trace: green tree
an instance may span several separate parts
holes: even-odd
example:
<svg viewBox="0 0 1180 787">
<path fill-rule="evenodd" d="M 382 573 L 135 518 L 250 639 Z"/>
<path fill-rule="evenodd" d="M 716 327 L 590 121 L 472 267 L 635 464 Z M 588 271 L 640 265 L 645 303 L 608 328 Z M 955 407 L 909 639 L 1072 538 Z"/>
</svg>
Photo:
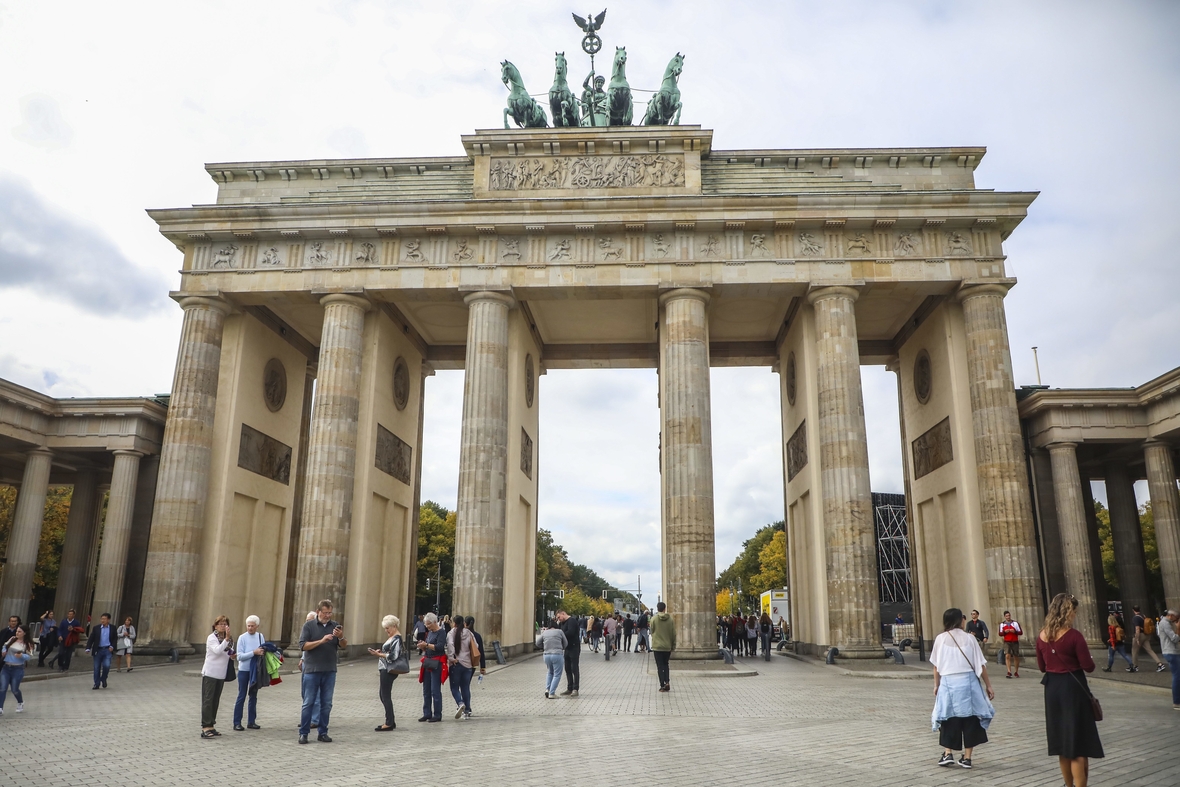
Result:
<svg viewBox="0 0 1180 787">
<path fill-rule="evenodd" d="M 743 604 L 748 607 L 759 591 L 754 590 L 762 582 L 770 581 L 773 577 L 764 573 L 762 552 L 773 540 L 776 533 L 783 533 L 782 564 L 782 580 L 776 584 L 765 587 L 782 587 L 785 583 L 785 522 L 780 521 L 761 527 L 751 538 L 743 542 L 743 549 L 731 565 L 721 572 L 717 580 L 718 588 L 727 589 L 731 587 L 736 591 L 740 585 L 745 598 Z M 767 568 L 771 567 L 768 561 Z"/>
<path fill-rule="evenodd" d="M 456 523 L 456 514 L 433 501 L 425 501 L 420 505 L 415 609 L 425 611 L 434 610 L 437 589 L 440 596 L 440 613 L 451 609 L 454 566 Z M 441 573 L 440 588 L 436 589 L 434 583 Z"/>
<path fill-rule="evenodd" d="M 1163 601 L 1164 596 L 1158 548 L 1151 502 L 1149 501 L 1139 508 L 1139 517 L 1146 562 L 1148 587 L 1150 598 Z M 1108 590 L 1108 598 L 1115 600 L 1121 596 L 1117 572 L 1109 510 L 1099 501 L 1095 501 L 1094 505 L 1097 522 L 1104 577 Z"/>
</svg>

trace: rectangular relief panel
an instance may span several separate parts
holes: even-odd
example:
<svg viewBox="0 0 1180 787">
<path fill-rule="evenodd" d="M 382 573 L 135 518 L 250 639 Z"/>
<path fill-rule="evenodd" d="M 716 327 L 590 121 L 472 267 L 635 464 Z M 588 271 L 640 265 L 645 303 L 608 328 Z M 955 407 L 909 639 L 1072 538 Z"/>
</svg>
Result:
<svg viewBox="0 0 1180 787">
<path fill-rule="evenodd" d="M 375 454 L 375 467 L 385 473 L 407 485 L 411 484 L 412 470 L 412 456 L 413 448 L 404 441 L 384 427 L 378 424 Z"/>
<path fill-rule="evenodd" d="M 496 158 L 491 160 L 488 185 L 489 191 L 510 191 L 576 189 L 681 188 L 685 187 L 685 168 L 684 155 L 647 155 L 529 158 Z"/>
<path fill-rule="evenodd" d="M 285 444 L 243 423 L 241 430 L 238 463 L 239 467 L 286 485 L 290 482 L 292 448 Z"/>
<path fill-rule="evenodd" d="M 951 430 L 948 416 L 913 441 L 912 446 L 915 479 L 923 477 L 953 460 L 953 452 Z"/>
<path fill-rule="evenodd" d="M 521 470 L 531 481 L 533 466 L 533 441 L 524 428 L 521 428 L 521 453 L 520 464 Z"/>
<path fill-rule="evenodd" d="M 806 419 L 799 424 L 787 443 L 788 481 L 792 480 L 808 463 L 808 457 L 806 431 Z"/>
</svg>

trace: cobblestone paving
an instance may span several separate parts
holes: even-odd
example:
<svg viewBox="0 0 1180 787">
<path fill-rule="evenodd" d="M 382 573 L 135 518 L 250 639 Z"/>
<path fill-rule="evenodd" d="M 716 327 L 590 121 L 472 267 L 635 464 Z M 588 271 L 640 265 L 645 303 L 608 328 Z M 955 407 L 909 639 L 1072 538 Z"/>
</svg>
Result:
<svg viewBox="0 0 1180 787">
<path fill-rule="evenodd" d="M 390 780 L 473 785 L 568 785 L 640 782 L 645 785 L 743 784 L 870 785 L 1061 785 L 1055 758 L 1046 757 L 1041 689 L 1034 671 L 1017 680 L 997 680 L 997 717 L 971 771 L 935 768 L 937 741 L 929 726 L 932 684 L 928 679 L 896 680 L 845 676 L 823 666 L 783 658 L 741 660 L 761 673 L 748 678 L 674 678 L 673 692 L 658 694 L 653 664 L 643 655 L 624 653 L 606 663 L 601 656 L 583 653 L 581 698 L 544 699 L 541 659 L 521 660 L 495 671 L 473 688 L 474 720 L 419 724 L 421 690 L 413 679 L 399 678 L 393 689 L 399 728 L 390 734 L 372 731 L 381 720 L 375 668 L 369 662 L 341 665 L 331 723 L 332 744 L 297 745 L 298 676 L 263 691 L 259 702 L 261 731 L 232 732 L 233 686 L 227 686 L 219 714 L 220 739 L 199 739 L 199 678 L 185 676 L 197 663 L 141 668 L 130 674 L 111 674 L 109 690 L 91 691 L 89 674 L 25 684 L 26 712 L 17 715 L 11 694 L 0 722 L 0 784 L 175 785 L 252 781 L 291 785 L 358 785 Z M 1164 690 L 1095 681 L 1108 718 L 1099 725 L 1108 757 L 1092 764 L 1092 784 L 1180 785 L 1180 718 Z M 90 666 L 79 658 L 74 669 Z"/>
</svg>

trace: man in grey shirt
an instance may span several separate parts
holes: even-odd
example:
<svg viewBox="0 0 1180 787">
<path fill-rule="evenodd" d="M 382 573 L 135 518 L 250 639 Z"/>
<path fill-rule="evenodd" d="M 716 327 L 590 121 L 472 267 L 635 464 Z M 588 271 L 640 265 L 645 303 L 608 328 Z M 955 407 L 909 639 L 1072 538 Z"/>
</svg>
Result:
<svg viewBox="0 0 1180 787">
<path fill-rule="evenodd" d="M 300 634 L 299 645 L 303 655 L 303 671 L 302 675 L 303 699 L 299 737 L 299 744 L 308 743 L 313 706 L 319 700 L 319 717 L 318 738 L 320 742 L 330 743 L 332 739 L 327 735 L 337 670 L 337 651 L 347 646 L 347 641 L 343 636 L 342 626 L 332 618 L 333 602 L 325 599 L 319 602 L 315 619 L 307 620 Z"/>
</svg>

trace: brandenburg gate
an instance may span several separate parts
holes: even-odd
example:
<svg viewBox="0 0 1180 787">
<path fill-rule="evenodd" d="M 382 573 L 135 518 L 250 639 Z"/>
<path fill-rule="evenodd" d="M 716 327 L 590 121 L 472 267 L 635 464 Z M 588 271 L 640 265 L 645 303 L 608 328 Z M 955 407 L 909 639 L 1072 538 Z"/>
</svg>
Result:
<svg viewBox="0 0 1180 787">
<path fill-rule="evenodd" d="M 1003 297 L 1011 286 L 1002 246 L 1036 195 L 975 188 L 983 148 L 721 150 L 699 125 L 487 129 L 462 138 L 463 154 L 455 157 L 246 162 L 207 165 L 218 191 L 215 204 L 149 212 L 183 256 L 178 302 L 185 315 L 162 449 L 141 606 L 143 644 L 153 651 L 201 642 L 215 615 L 259 614 L 288 639 L 319 597 L 333 598 L 356 643 L 374 637 L 382 613 L 413 611 L 425 380 L 436 368 L 465 370 L 453 611 L 476 616 L 485 635 L 512 652 L 532 643 L 537 510 L 539 375 L 558 368 L 656 368 L 660 379 L 663 596 L 678 619 L 682 657 L 714 657 L 715 557 L 710 372 L 712 366 L 765 366 L 780 374 L 793 637 L 814 650 L 835 645 L 847 657 L 882 655 L 860 364 L 884 364 L 897 371 L 922 614 L 929 620 L 951 605 L 973 604 L 991 621 L 1006 609 L 1025 622 L 1042 616 L 1040 569 L 1009 354 Z"/>
</svg>

